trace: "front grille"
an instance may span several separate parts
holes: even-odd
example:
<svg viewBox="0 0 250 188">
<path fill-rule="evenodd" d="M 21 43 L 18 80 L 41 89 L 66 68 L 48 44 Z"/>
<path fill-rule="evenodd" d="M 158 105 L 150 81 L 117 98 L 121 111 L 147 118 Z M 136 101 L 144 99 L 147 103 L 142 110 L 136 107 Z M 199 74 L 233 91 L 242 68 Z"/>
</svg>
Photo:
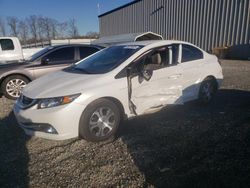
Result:
<svg viewBox="0 0 250 188">
<path fill-rule="evenodd" d="M 32 106 L 36 103 L 36 100 L 25 96 L 23 95 L 21 95 L 19 99 L 19 101 L 21 105 L 22 108 L 28 108 Z"/>
</svg>

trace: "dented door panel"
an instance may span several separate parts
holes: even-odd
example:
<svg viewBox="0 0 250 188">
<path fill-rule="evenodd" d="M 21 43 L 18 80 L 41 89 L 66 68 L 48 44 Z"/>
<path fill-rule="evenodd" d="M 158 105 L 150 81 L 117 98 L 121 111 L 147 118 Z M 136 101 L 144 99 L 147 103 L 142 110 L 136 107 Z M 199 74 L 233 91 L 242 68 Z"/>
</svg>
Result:
<svg viewBox="0 0 250 188">
<path fill-rule="evenodd" d="M 139 76 L 134 77 L 131 81 L 132 83 L 132 95 L 131 100 L 134 104 L 136 106 L 136 110 L 137 114 L 143 114 L 148 112 L 156 108 L 161 108 L 169 104 L 183 104 L 182 97 L 182 71 L 179 65 L 170 67 L 166 67 L 158 70 L 154 70 L 151 79 L 147 81 Z"/>
</svg>

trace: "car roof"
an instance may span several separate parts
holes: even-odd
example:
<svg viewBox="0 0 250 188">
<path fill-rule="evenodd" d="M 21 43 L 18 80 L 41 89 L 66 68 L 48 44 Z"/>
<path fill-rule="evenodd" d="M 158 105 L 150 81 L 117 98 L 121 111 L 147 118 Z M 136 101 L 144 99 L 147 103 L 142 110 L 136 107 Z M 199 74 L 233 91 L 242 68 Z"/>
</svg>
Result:
<svg viewBox="0 0 250 188">
<path fill-rule="evenodd" d="M 146 46 L 151 47 L 161 46 L 173 44 L 185 44 L 193 46 L 199 49 L 204 52 L 202 49 L 195 45 L 191 43 L 183 41 L 177 40 L 147 40 L 143 41 L 138 41 L 125 43 L 115 44 L 119 46 L 119 45 L 123 46 L 121 45 L 136 45 L 146 47 Z"/>
<path fill-rule="evenodd" d="M 125 43 L 117 44 L 118 45 L 132 45 L 147 46 L 153 44 L 157 44 L 162 45 L 160 44 L 166 45 L 176 43 L 188 44 L 193 45 L 193 44 L 187 42 L 176 40 L 147 40 L 143 41 L 138 41 Z"/>
<path fill-rule="evenodd" d="M 85 47 L 91 47 L 104 48 L 104 47 L 98 45 L 86 44 L 61 44 L 63 45 L 58 45 L 48 46 L 53 48 L 66 47 L 79 47 L 77 46 L 82 47 L 80 46 Z"/>
</svg>

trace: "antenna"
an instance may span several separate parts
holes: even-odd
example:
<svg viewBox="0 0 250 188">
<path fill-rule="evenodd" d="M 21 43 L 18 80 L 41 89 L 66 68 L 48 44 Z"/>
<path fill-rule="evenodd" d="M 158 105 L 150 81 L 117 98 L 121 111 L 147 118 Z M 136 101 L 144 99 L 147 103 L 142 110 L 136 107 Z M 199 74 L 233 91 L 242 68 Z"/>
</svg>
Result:
<svg viewBox="0 0 250 188">
<path fill-rule="evenodd" d="M 100 14 L 100 5 L 101 4 L 97 3 L 97 12 L 99 16 Z"/>
</svg>

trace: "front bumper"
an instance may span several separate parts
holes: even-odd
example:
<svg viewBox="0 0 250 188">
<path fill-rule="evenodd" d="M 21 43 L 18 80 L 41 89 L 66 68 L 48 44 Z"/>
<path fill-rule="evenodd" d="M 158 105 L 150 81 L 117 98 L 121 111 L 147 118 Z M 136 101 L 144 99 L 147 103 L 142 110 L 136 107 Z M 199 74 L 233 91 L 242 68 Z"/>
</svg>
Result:
<svg viewBox="0 0 250 188">
<path fill-rule="evenodd" d="M 69 104 L 51 108 L 41 109 L 37 109 L 37 104 L 27 109 L 22 109 L 18 101 L 17 101 L 14 106 L 13 110 L 17 120 L 20 125 L 27 135 L 41 137 L 46 139 L 57 140 L 63 140 L 73 138 L 79 136 L 79 123 L 81 115 L 86 106 L 78 104 L 73 102 Z"/>
</svg>

